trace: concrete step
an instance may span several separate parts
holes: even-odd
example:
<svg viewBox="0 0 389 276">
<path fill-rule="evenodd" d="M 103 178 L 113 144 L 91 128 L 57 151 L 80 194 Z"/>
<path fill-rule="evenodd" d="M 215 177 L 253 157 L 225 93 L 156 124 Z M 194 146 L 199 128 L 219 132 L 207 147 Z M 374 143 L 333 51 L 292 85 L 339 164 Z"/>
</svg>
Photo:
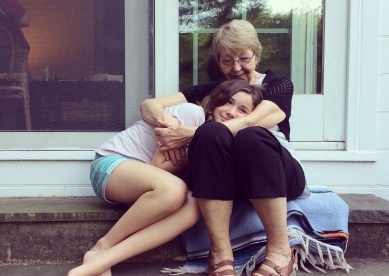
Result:
<svg viewBox="0 0 389 276">
<path fill-rule="evenodd" d="M 0 275 L 15 276 L 49 276 L 66 275 L 69 270 L 76 266 L 73 264 L 50 264 L 46 265 L 8 265 L 0 266 Z M 173 268 L 182 265 L 182 263 L 176 262 L 169 262 L 165 263 L 157 262 L 146 263 L 138 262 L 136 263 L 124 263 L 114 266 L 112 270 L 113 276 L 125 276 L 129 275 L 136 276 L 144 276 L 167 275 L 160 273 L 160 269 L 166 267 Z M 381 261 L 365 259 L 349 259 L 348 262 L 353 268 L 348 275 L 355 276 L 379 276 L 388 275 L 389 267 L 389 262 L 381 260 Z M 316 270 L 312 269 L 312 274 L 299 270 L 297 273 L 298 276 L 323 276 L 324 274 Z M 327 274 L 333 276 L 344 276 L 348 274 L 342 270 L 332 270 L 327 272 Z M 189 274 L 195 276 L 206 276 L 205 272 L 200 274 Z M 246 275 L 244 271 L 243 275 Z"/>
<path fill-rule="evenodd" d="M 84 253 L 93 246 L 96 241 L 108 231 L 125 210 L 119 206 L 106 205 L 96 198 L 7 198 L 0 199 L 0 264 L 44 264 L 79 263 Z M 349 226 L 350 239 L 345 258 L 366 258 L 389 261 L 389 202 L 381 198 L 371 195 L 345 194 L 341 196 L 350 207 Z M 130 262 L 167 262 L 175 260 L 179 256 L 186 256 L 179 239 L 178 237 L 167 244 L 131 259 Z"/>
</svg>

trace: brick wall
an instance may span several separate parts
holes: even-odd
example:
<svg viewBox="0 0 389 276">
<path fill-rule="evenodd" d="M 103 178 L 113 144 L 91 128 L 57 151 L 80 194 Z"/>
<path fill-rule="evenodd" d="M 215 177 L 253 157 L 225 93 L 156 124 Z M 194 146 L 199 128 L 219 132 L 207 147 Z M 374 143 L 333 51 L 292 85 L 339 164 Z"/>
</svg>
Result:
<svg viewBox="0 0 389 276">
<path fill-rule="evenodd" d="M 42 68 L 43 64 L 51 64 L 56 75 L 65 79 L 78 79 L 86 75 L 93 69 L 94 51 L 94 0 L 20 0 L 18 1 L 26 8 L 30 21 L 30 26 L 22 29 L 30 45 L 31 49 L 29 57 L 29 68 L 33 78 L 40 80 Z"/>
</svg>

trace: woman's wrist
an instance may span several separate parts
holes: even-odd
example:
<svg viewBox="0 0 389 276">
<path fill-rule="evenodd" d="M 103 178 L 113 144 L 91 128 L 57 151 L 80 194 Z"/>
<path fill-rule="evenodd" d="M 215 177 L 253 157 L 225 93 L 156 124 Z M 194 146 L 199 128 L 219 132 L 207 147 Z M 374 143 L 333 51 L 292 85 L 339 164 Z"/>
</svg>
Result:
<svg viewBox="0 0 389 276">
<path fill-rule="evenodd" d="M 185 126 L 184 134 L 185 138 L 185 144 L 189 144 L 191 141 L 197 129 L 197 127 L 191 127 Z"/>
</svg>

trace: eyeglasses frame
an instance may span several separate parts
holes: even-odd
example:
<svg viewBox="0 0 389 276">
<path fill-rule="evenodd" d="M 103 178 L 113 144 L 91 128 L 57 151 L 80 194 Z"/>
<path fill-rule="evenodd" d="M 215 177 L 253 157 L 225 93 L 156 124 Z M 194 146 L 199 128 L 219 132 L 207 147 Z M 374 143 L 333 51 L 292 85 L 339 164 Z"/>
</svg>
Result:
<svg viewBox="0 0 389 276">
<path fill-rule="evenodd" d="M 225 67 L 230 67 L 234 65 L 236 61 L 237 62 L 241 65 L 245 65 L 251 62 L 252 58 L 255 56 L 255 52 L 254 52 L 251 58 L 246 57 L 244 58 L 250 59 L 247 62 L 243 63 L 241 62 L 241 58 L 236 59 L 232 59 L 225 61 L 221 61 L 220 64 Z M 232 62 L 231 64 L 227 64 L 224 62 L 230 62 L 228 63 Z"/>
</svg>

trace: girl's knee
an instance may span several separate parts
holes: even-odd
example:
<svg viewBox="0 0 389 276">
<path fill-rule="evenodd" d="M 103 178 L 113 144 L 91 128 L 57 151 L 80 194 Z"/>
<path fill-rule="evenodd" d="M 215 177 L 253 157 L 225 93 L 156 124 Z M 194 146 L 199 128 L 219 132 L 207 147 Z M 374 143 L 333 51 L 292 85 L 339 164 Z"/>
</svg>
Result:
<svg viewBox="0 0 389 276">
<path fill-rule="evenodd" d="M 182 206 L 185 203 L 188 191 L 185 182 L 178 178 L 177 178 L 173 181 L 171 181 L 159 189 L 158 197 L 159 196 L 161 200 L 161 208 L 165 208 L 167 211 L 172 212 L 176 210 Z"/>
</svg>

